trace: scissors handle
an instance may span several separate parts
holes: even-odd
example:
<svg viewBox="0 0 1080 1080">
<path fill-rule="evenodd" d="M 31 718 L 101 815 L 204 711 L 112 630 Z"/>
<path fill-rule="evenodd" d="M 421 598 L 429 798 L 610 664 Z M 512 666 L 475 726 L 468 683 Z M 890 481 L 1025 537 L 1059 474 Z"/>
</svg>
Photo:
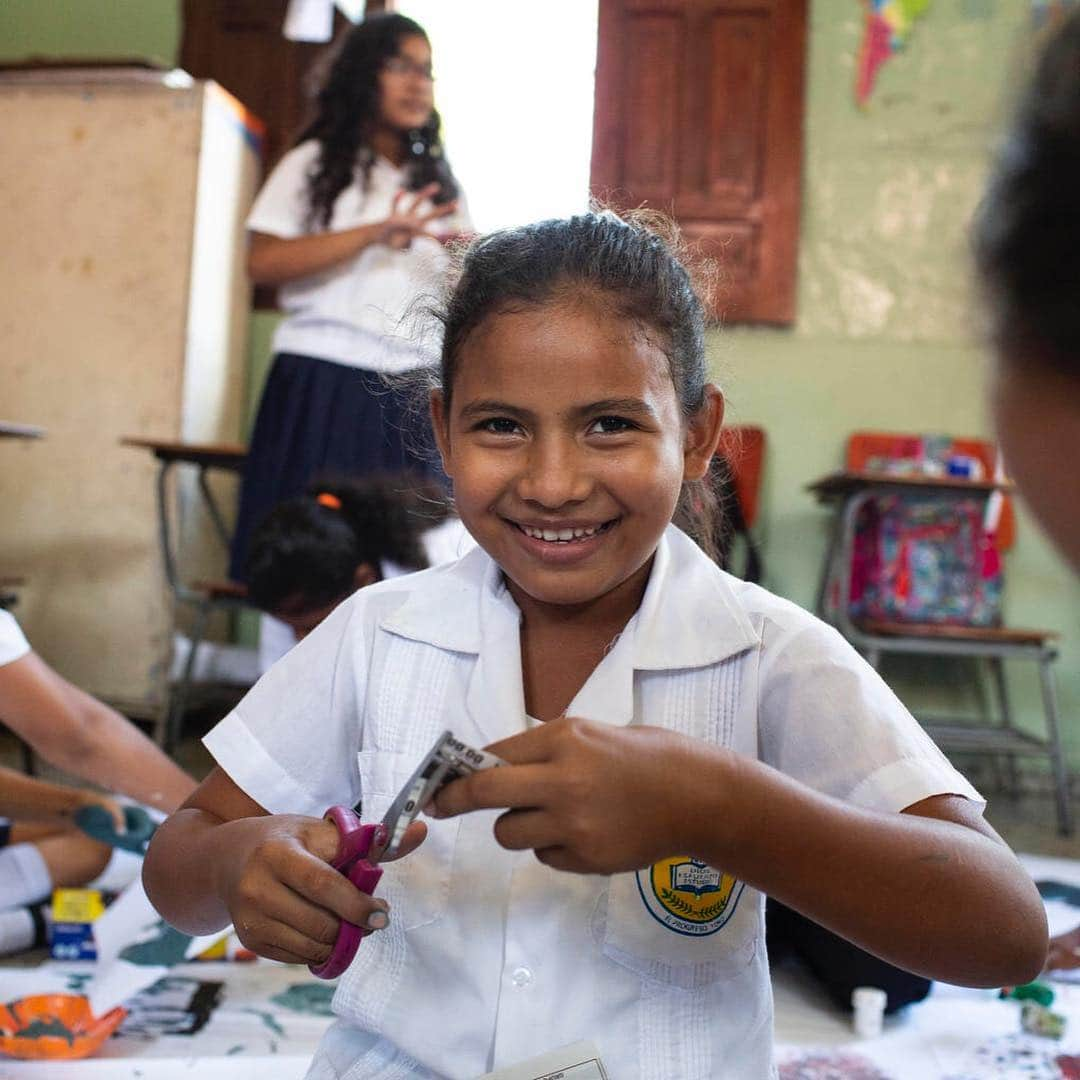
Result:
<svg viewBox="0 0 1080 1080">
<path fill-rule="evenodd" d="M 383 873 L 382 869 L 365 858 L 373 845 L 383 845 L 386 841 L 386 827 L 381 824 L 361 824 L 355 813 L 344 807 L 334 806 L 324 816 L 336 825 L 339 831 L 339 848 L 330 864 L 343 873 L 357 889 L 369 895 L 373 893 Z M 310 972 L 318 978 L 329 979 L 337 977 L 348 967 L 355 955 L 363 938 L 370 933 L 370 929 L 342 920 L 330 957 L 320 965 L 309 965 Z"/>
</svg>

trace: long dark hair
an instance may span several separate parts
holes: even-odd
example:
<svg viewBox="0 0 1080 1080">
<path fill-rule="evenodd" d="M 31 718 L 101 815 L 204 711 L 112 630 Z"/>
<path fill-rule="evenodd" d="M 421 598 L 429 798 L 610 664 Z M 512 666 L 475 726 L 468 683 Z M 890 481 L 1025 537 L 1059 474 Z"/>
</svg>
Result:
<svg viewBox="0 0 1080 1080">
<path fill-rule="evenodd" d="M 385 559 L 410 569 L 421 569 L 429 565 L 420 540 L 423 532 L 447 517 L 447 509 L 441 489 L 403 476 L 315 480 L 305 495 L 277 505 L 252 536 L 247 571 L 249 597 L 256 606 L 268 611 L 279 610 L 284 603 L 298 597 L 304 610 L 315 609 L 352 593 L 355 569 L 366 562 L 381 576 L 380 564 Z"/>
<path fill-rule="evenodd" d="M 704 345 L 705 311 L 686 265 L 681 237 L 675 224 L 657 213 L 635 213 L 621 216 L 606 210 L 496 231 L 473 242 L 464 255 L 460 275 L 439 315 L 444 330 L 439 375 L 440 386 L 448 409 L 461 349 L 470 334 L 486 317 L 513 306 L 541 306 L 565 293 L 588 298 L 628 319 L 659 332 L 679 404 L 685 418 L 693 417 L 704 404 L 708 375 Z M 676 517 L 714 559 L 719 523 L 717 505 L 710 485 L 701 480 L 685 483 Z"/>
<path fill-rule="evenodd" d="M 315 99 L 316 116 L 298 136 L 297 144 L 314 138 L 320 142 L 320 154 L 308 180 L 308 228 L 328 228 L 336 198 L 354 179 L 359 168 L 366 185 L 375 156 L 369 144 L 377 120 L 379 108 L 378 74 L 387 60 L 398 54 L 401 39 L 411 36 L 428 37 L 416 21 L 395 13 L 375 13 L 347 31 L 319 64 L 320 86 Z M 441 121 L 435 110 L 424 128 L 402 133 L 408 190 L 417 190 L 436 180 L 441 186 L 434 200 L 442 204 L 458 196 L 458 186 L 442 150 L 440 135 Z"/>
<path fill-rule="evenodd" d="M 1080 375 L 1080 10 L 1069 15 L 1045 47 L 1033 78 L 1024 92 L 975 219 L 973 238 L 977 268 L 988 304 L 993 340 L 1011 358 L 1034 359 L 1064 374 Z"/>
</svg>

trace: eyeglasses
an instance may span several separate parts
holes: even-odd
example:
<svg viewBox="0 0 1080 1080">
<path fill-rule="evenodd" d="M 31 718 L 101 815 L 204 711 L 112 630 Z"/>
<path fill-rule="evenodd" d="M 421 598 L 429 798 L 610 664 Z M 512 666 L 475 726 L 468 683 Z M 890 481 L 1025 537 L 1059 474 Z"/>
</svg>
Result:
<svg viewBox="0 0 1080 1080">
<path fill-rule="evenodd" d="M 406 57 L 400 56 L 391 56 L 384 62 L 383 71 L 398 76 L 414 75 L 428 82 L 435 81 L 431 63 L 420 64 Z"/>
</svg>

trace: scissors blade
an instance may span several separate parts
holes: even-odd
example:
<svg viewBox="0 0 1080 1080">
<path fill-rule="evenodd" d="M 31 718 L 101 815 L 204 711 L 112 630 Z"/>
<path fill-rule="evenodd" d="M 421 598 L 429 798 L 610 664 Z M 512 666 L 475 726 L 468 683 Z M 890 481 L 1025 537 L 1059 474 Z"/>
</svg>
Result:
<svg viewBox="0 0 1080 1080">
<path fill-rule="evenodd" d="M 469 747 L 454 736 L 451 731 L 447 730 L 441 734 L 388 809 L 383 821 L 389 840 L 379 858 L 396 855 L 408 826 L 446 783 L 480 770 L 504 764 L 496 755 Z"/>
</svg>

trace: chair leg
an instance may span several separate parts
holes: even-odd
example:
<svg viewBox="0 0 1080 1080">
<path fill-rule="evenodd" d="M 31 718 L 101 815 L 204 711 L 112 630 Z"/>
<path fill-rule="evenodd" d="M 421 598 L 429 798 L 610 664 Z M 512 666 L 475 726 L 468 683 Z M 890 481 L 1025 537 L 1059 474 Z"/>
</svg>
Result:
<svg viewBox="0 0 1080 1080">
<path fill-rule="evenodd" d="M 188 652 L 180 679 L 171 692 L 165 737 L 165 751 L 171 755 L 180 736 L 198 650 L 205 634 L 212 604 L 208 596 L 198 604 Z"/>
<path fill-rule="evenodd" d="M 1056 792 L 1059 833 L 1064 836 L 1072 835 L 1073 827 L 1069 803 L 1068 776 L 1060 739 L 1055 685 L 1050 665 L 1055 657 L 1053 653 L 1044 650 L 1039 659 L 1040 676 L 1047 727 L 1047 736 Z"/>
<path fill-rule="evenodd" d="M 989 664 L 997 692 L 1002 728 L 1012 731 L 1013 726 L 1013 717 L 1003 661 L 999 655 L 988 659 Z M 1020 781 L 1017 757 L 1012 752 L 1005 755 L 1007 765 L 1009 789 L 1011 796 L 1015 799 L 1020 795 Z"/>
</svg>

